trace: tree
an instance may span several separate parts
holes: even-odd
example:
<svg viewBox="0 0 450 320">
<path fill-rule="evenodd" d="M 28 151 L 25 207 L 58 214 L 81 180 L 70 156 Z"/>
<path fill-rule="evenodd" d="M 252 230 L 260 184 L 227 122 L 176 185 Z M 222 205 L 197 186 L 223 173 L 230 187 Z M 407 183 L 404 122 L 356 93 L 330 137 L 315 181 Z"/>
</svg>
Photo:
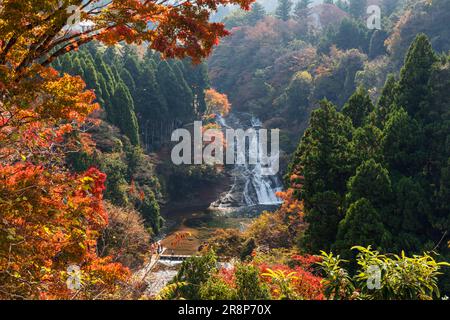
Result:
<svg viewBox="0 0 450 320">
<path fill-rule="evenodd" d="M 387 78 L 386 82 L 381 92 L 381 94 L 375 109 L 375 120 L 376 124 L 379 128 L 383 128 L 388 117 L 388 116 L 395 108 L 396 87 L 397 83 L 395 76 L 393 74 L 389 74 Z"/>
<path fill-rule="evenodd" d="M 239 264 L 236 269 L 235 274 L 236 279 L 235 281 L 236 285 L 237 297 L 238 300 L 266 300 L 270 298 L 269 287 L 260 280 L 259 271 L 256 267 L 251 265 Z"/>
<path fill-rule="evenodd" d="M 181 267 L 177 274 L 170 283 L 177 285 L 172 297 L 165 297 L 170 298 L 181 297 L 185 299 L 193 300 L 197 300 L 200 298 L 201 290 L 201 285 L 207 281 L 210 277 L 210 275 L 216 271 L 217 257 L 214 251 L 210 251 L 203 256 L 197 257 L 192 257 L 182 263 Z"/>
<path fill-rule="evenodd" d="M 381 248 L 384 240 L 388 237 L 386 234 L 386 230 L 381 220 L 382 220 L 378 211 L 374 208 L 369 200 L 365 198 L 361 198 L 350 205 L 343 220 L 339 224 L 336 242 L 334 246 L 339 252 L 345 256 L 349 256 L 348 248 L 352 247 L 356 244 L 360 244 L 364 246 L 372 245 L 370 246 Z"/>
<path fill-rule="evenodd" d="M 362 87 L 358 87 L 355 93 L 351 96 L 349 100 L 344 106 L 342 111 L 344 115 L 348 116 L 352 120 L 353 126 L 357 128 L 363 126 L 365 121 L 369 114 L 373 111 L 374 107 L 367 91 Z"/>
<path fill-rule="evenodd" d="M 179 69 L 175 66 L 171 66 L 167 61 L 161 61 L 158 66 L 157 81 L 164 97 L 166 98 L 167 104 L 172 113 L 173 118 L 177 119 L 191 119 L 192 115 L 192 92 L 184 79 L 183 79 Z"/>
<path fill-rule="evenodd" d="M 217 23 L 209 22 L 210 12 L 201 9 L 204 5 L 194 4 L 200 10 L 193 10 L 191 3 L 183 3 L 176 7 L 151 1 L 143 3 L 132 1 L 112 1 L 105 5 L 101 5 L 97 10 L 91 10 L 98 6 L 101 0 L 95 0 L 85 3 L 80 0 L 65 1 L 60 7 L 57 3 L 47 1 L 41 5 L 33 1 L 33 5 L 19 4 L 9 1 L 2 4 L 1 18 L 8 27 L 4 31 L 6 36 L 1 38 L 8 44 L 0 51 L 0 64 L 4 63 L 7 56 L 14 57 L 14 63 L 16 72 L 22 71 L 29 65 L 40 60 L 39 64 L 46 66 L 59 56 L 95 39 L 111 44 L 119 41 L 140 42 L 151 39 L 149 46 L 169 57 L 180 57 L 191 56 L 198 61 L 199 57 L 207 57 L 218 38 L 228 34 L 223 26 Z M 70 5 L 77 6 L 82 18 L 94 23 L 91 29 L 76 31 L 69 36 L 65 33 L 60 31 L 73 20 L 72 11 L 67 10 Z M 247 10 L 251 1 L 226 0 L 220 4 L 236 4 Z M 26 50 L 20 51 L 20 43 L 32 43 L 34 50 Z M 150 19 L 157 28 L 149 28 L 145 27 Z M 216 10 L 216 3 L 209 3 L 208 9 Z M 41 59 L 39 59 L 49 54 L 45 59 Z"/>
<path fill-rule="evenodd" d="M 355 18 L 361 18 L 365 15 L 367 6 L 367 0 L 350 0 L 349 5 L 349 11 L 351 15 Z"/>
<path fill-rule="evenodd" d="M 436 56 L 433 50 L 430 42 L 426 35 L 421 34 L 416 37 L 413 43 L 412 43 L 406 56 L 404 65 L 400 73 L 400 77 L 397 90 L 396 99 L 396 103 L 399 107 L 403 107 L 407 111 L 410 116 L 414 118 L 421 108 L 421 103 L 426 99 L 429 94 L 429 89 L 428 85 L 432 70 L 432 66 L 437 60 Z"/>
<path fill-rule="evenodd" d="M 193 65 L 191 59 L 184 59 L 183 62 L 184 77 L 192 92 L 193 96 L 193 110 L 198 114 L 202 114 L 207 109 L 205 98 L 205 91 L 209 89 L 210 85 L 207 65 L 204 63 L 197 65 Z"/>
<path fill-rule="evenodd" d="M 389 166 L 391 172 L 396 171 L 406 176 L 415 175 L 424 162 L 423 145 L 423 136 L 418 122 L 410 117 L 405 110 L 401 108 L 396 108 L 390 115 L 386 123 L 383 133 L 382 144 L 384 157 Z"/>
<path fill-rule="evenodd" d="M 231 111 L 231 105 L 226 95 L 220 93 L 213 89 L 209 89 L 205 91 L 206 110 L 205 114 L 209 115 L 214 114 L 225 116 Z"/>
<path fill-rule="evenodd" d="M 247 18 L 249 25 L 253 26 L 256 25 L 257 22 L 261 20 L 266 16 L 266 12 L 263 6 L 257 2 L 256 2 L 252 5 L 251 10 L 248 14 L 247 12 Z"/>
<path fill-rule="evenodd" d="M 284 21 L 288 21 L 290 18 L 291 14 L 291 10 L 293 5 L 292 1 L 288 0 L 278 0 L 278 5 L 275 12 L 275 16 L 280 19 Z"/>
<path fill-rule="evenodd" d="M 381 55 L 385 55 L 386 53 L 385 42 L 389 36 L 387 32 L 383 30 L 375 30 L 371 36 L 368 51 L 368 55 L 370 59 L 374 59 L 379 56 Z"/>
<path fill-rule="evenodd" d="M 346 50 L 354 48 L 359 49 L 363 52 L 369 52 L 369 40 L 366 27 L 361 23 L 352 19 L 346 18 L 341 22 L 337 31 L 333 38 L 334 42 L 339 49 Z"/>
<path fill-rule="evenodd" d="M 288 110 L 290 116 L 298 118 L 302 118 L 306 116 L 313 87 L 313 77 L 306 71 L 296 73 L 294 76 L 293 76 L 289 85 L 286 89 L 286 99 Z"/>
<path fill-rule="evenodd" d="M 356 169 L 356 174 L 348 180 L 348 191 L 346 198 L 347 203 L 352 203 L 361 198 L 365 198 L 371 202 L 374 207 L 378 209 L 383 208 L 392 200 L 392 186 L 388 171 L 372 159 L 364 162 Z M 389 218 L 389 216 L 383 217 L 386 222 Z"/>
<path fill-rule="evenodd" d="M 364 126 L 356 129 L 353 133 L 353 140 L 354 150 L 356 158 L 360 161 L 366 161 L 372 159 L 379 163 L 383 161 L 382 146 L 381 139 L 382 141 L 382 130 L 371 124 L 367 124 Z"/>
<path fill-rule="evenodd" d="M 22 299 L 26 298 L 45 299 L 71 298 L 74 293 L 67 287 L 66 280 L 71 276 L 67 268 L 71 265 L 79 265 L 83 283 L 78 294 L 80 299 L 91 299 L 106 293 L 113 293 L 119 281 L 126 281 L 129 276 L 129 270 L 118 263 L 112 263 L 110 257 L 102 258 L 97 256 L 95 245 L 98 233 L 108 224 L 108 218 L 102 200 L 106 176 L 94 168 L 77 175 L 71 175 L 64 171 L 55 172 L 31 163 L 18 163 L 10 166 L 0 165 L 0 197 L 5 200 L 0 203 L 2 218 L 0 222 L 0 251 L 8 254 L 0 255 L 0 264 L 4 271 L 0 275 L 0 298 L 5 299 Z"/>
<path fill-rule="evenodd" d="M 341 207 L 343 198 L 346 192 L 346 183 L 354 169 L 354 161 L 352 154 L 350 141 L 351 137 L 352 127 L 349 119 L 337 111 L 333 105 L 326 101 L 321 101 L 321 108 L 312 113 L 309 127 L 304 134 L 290 167 L 290 175 L 298 173 L 304 177 L 300 197 L 304 200 L 305 208 L 305 220 L 309 224 L 302 242 L 310 252 L 316 252 L 324 248 L 330 248 L 336 237 L 337 226 L 342 216 Z"/>
<path fill-rule="evenodd" d="M 136 96 L 136 111 L 141 122 L 141 126 L 145 127 L 145 123 L 148 121 L 164 119 L 168 112 L 168 107 L 166 99 L 162 93 L 156 78 L 155 70 L 150 67 L 146 66 L 142 71 L 138 84 Z"/>
<path fill-rule="evenodd" d="M 419 182 L 409 177 L 401 177 L 394 185 L 395 202 L 394 213 L 392 217 L 393 234 L 395 235 L 395 242 L 397 250 L 403 250 L 414 253 L 432 248 L 435 245 L 430 243 L 432 236 L 427 233 L 430 226 L 426 212 L 431 212 L 429 201 L 425 195 L 425 191 L 422 187 Z"/>
<path fill-rule="evenodd" d="M 310 0 L 299 0 L 295 5 L 294 9 L 294 13 L 295 17 L 298 21 L 307 21 L 309 17 L 309 6 L 311 5 L 312 1 Z"/>
<path fill-rule="evenodd" d="M 138 124 L 134 109 L 134 103 L 130 93 L 128 89 L 124 83 L 119 83 L 112 98 L 112 109 L 113 107 L 111 118 L 112 123 L 116 125 L 130 140 L 132 144 L 137 145 L 139 144 L 139 131 Z"/>
</svg>

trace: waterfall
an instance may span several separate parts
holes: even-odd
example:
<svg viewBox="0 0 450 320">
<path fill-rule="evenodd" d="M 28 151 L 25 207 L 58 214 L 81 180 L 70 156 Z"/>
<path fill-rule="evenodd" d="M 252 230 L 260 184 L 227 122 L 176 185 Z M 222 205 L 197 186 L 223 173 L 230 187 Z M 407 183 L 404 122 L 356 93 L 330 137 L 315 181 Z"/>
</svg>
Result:
<svg viewBox="0 0 450 320">
<path fill-rule="evenodd" d="M 258 151 L 251 148 L 247 148 L 243 151 L 248 158 L 253 156 L 257 159 L 256 164 L 249 164 L 247 160 L 244 164 L 237 164 L 233 165 L 230 171 L 233 178 L 233 184 L 228 192 L 222 195 L 219 200 L 212 204 L 212 208 L 223 209 L 252 207 L 260 205 L 269 206 L 278 205 L 282 203 L 281 199 L 276 196 L 277 192 L 282 191 L 282 183 L 278 174 L 272 175 L 263 175 L 263 165 L 257 154 L 253 153 Z M 218 121 L 224 129 L 229 128 L 237 129 L 240 128 L 245 130 L 251 128 L 255 129 L 256 135 L 252 139 L 259 139 L 258 131 L 262 126 L 262 122 L 257 118 L 251 115 L 243 113 L 234 113 L 225 119 L 219 115 Z M 269 156 L 269 166 L 279 154 Z M 238 156 L 237 151 L 234 156 L 236 160 Z"/>
</svg>

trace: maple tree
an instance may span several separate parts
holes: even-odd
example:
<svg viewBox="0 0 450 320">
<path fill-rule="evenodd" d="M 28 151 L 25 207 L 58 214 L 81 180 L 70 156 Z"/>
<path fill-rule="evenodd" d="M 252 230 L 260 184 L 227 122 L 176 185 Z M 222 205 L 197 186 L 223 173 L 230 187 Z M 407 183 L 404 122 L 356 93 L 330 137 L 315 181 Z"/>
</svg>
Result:
<svg viewBox="0 0 450 320">
<path fill-rule="evenodd" d="M 95 168 L 79 174 L 70 173 L 65 166 L 66 154 L 81 150 L 92 153 L 93 142 L 85 132 L 87 127 L 94 124 L 87 116 L 99 107 L 93 91 L 85 89 L 85 83 L 80 77 L 60 74 L 49 66 L 56 58 L 77 49 L 82 45 L 95 40 L 111 45 L 123 41 L 145 45 L 162 53 L 163 57 L 191 57 L 194 62 L 198 62 L 209 54 L 219 38 L 228 34 L 222 24 L 209 22 L 210 13 L 221 5 L 236 4 L 247 10 L 253 0 L 183 1 L 172 5 L 164 1 L 112 0 L 64 0 L 60 1 L 24 0 L 5 0 L 0 3 L 0 235 L 0 298 L 30 299 L 91 298 L 111 297 L 117 292 L 118 286 L 129 278 L 130 271 L 120 264 L 112 262 L 112 257 L 99 257 L 96 249 L 98 236 L 108 223 L 108 215 L 103 204 L 103 193 L 106 176 Z M 81 286 L 77 291 L 69 291 L 66 281 L 70 276 L 68 268 L 71 264 L 79 265 Z"/>
<path fill-rule="evenodd" d="M 207 108 L 206 112 L 208 115 L 215 114 L 219 114 L 222 116 L 227 116 L 231 109 L 231 105 L 226 95 L 220 93 L 213 89 L 207 89 L 205 92 L 205 100 Z"/>
<path fill-rule="evenodd" d="M 83 174 L 76 176 L 63 171 L 59 172 L 51 171 L 41 166 L 28 163 L 19 163 L 15 165 L 0 165 L 0 209 L 2 213 L 0 232 L 0 298 L 43 298 L 47 299 L 58 298 L 70 298 L 76 294 L 68 289 L 66 281 L 69 276 L 67 269 L 70 265 L 80 265 L 82 287 L 78 293 L 78 298 L 91 298 L 104 290 L 113 292 L 118 280 L 125 280 L 130 272 L 120 264 L 111 263 L 110 258 L 98 258 L 96 251 L 96 240 L 101 230 L 107 225 L 108 217 L 103 205 L 102 196 L 106 176 L 93 168 Z"/>
</svg>

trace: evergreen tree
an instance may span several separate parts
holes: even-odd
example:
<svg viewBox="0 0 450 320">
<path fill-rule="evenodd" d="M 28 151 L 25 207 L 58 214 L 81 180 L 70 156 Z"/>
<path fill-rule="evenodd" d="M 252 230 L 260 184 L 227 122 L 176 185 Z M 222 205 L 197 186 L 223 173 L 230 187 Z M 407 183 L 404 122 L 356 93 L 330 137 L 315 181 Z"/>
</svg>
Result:
<svg viewBox="0 0 450 320">
<path fill-rule="evenodd" d="M 110 118 L 111 122 L 117 126 L 130 140 L 133 145 L 139 145 L 139 133 L 138 124 L 134 109 L 134 105 L 133 100 L 129 91 L 125 84 L 121 81 L 118 85 L 112 98 L 112 108 Z"/>
<path fill-rule="evenodd" d="M 73 61 L 72 65 L 72 69 L 67 72 L 72 75 L 78 75 L 83 78 L 84 78 L 84 70 L 81 63 L 81 59 L 78 57 L 76 57 Z"/>
<path fill-rule="evenodd" d="M 342 111 L 344 115 L 348 116 L 352 121 L 354 127 L 361 127 L 364 123 L 369 114 L 373 111 L 374 107 L 372 103 L 369 95 L 366 90 L 362 87 L 358 87 L 355 93 L 351 96 L 349 100 L 344 106 Z"/>
<path fill-rule="evenodd" d="M 356 170 L 356 174 L 348 180 L 348 192 L 346 195 L 346 202 L 349 204 L 353 203 L 362 198 L 366 198 L 379 212 L 383 212 L 382 220 L 386 222 L 390 219 L 388 210 L 382 210 L 389 206 L 392 199 L 392 185 L 388 170 L 371 158 L 370 160 L 363 162 Z"/>
<path fill-rule="evenodd" d="M 355 18 L 361 18 L 366 14 L 367 4 L 367 0 L 350 0 L 349 5 L 349 11 L 351 15 Z"/>
<path fill-rule="evenodd" d="M 86 66 L 83 73 L 84 73 L 84 81 L 85 81 L 88 88 L 94 90 L 95 94 L 96 93 L 97 97 L 102 97 L 102 91 L 100 85 L 96 68 L 95 68 L 92 60 L 88 59 L 86 63 Z"/>
<path fill-rule="evenodd" d="M 383 133 L 379 128 L 369 123 L 364 126 L 356 129 L 353 133 L 353 141 L 355 157 L 360 161 L 365 161 L 373 159 L 380 163 L 383 161 L 382 146 L 381 142 Z"/>
<path fill-rule="evenodd" d="M 124 67 L 130 74 L 134 79 L 139 77 L 140 71 L 140 67 L 139 58 L 134 47 L 130 46 L 125 46 L 124 50 L 123 59 L 123 65 Z"/>
<path fill-rule="evenodd" d="M 422 166 L 424 154 L 423 153 L 423 138 L 420 127 L 417 121 L 411 118 L 404 109 L 398 108 L 392 112 L 391 112 L 384 128 L 382 142 L 384 158 L 389 165 L 389 169 L 400 173 L 407 176 L 415 175 Z"/>
<path fill-rule="evenodd" d="M 309 7 L 312 2 L 311 0 L 299 0 L 295 5 L 294 10 L 294 14 L 295 18 L 299 21 L 307 21 L 310 13 Z"/>
<path fill-rule="evenodd" d="M 191 90 L 193 95 L 194 109 L 198 114 L 202 114 L 206 109 L 205 94 L 205 90 L 210 87 L 207 64 L 203 63 L 198 65 L 194 65 L 190 59 L 184 59 L 183 62 L 184 78 Z"/>
<path fill-rule="evenodd" d="M 379 214 L 368 199 L 362 198 L 351 204 L 347 211 L 343 220 L 339 224 L 336 243 L 334 246 L 344 257 L 348 258 L 351 254 L 348 249 L 356 245 L 361 246 L 371 246 L 377 249 L 382 249 L 383 244 L 390 237 L 382 222 Z"/>
<path fill-rule="evenodd" d="M 135 207 L 137 208 L 144 218 L 147 224 L 149 224 L 153 231 L 157 234 L 159 233 L 163 223 L 163 219 L 160 215 L 160 207 L 154 193 L 149 186 L 145 186 L 141 188 L 143 193 L 143 198 L 139 199 L 136 199 Z"/>
<path fill-rule="evenodd" d="M 346 50 L 354 48 L 359 49 L 364 52 L 369 52 L 369 42 L 370 38 L 368 38 L 367 27 L 360 22 L 351 19 L 345 18 L 340 24 L 336 34 L 335 35 L 333 41 L 339 49 Z"/>
<path fill-rule="evenodd" d="M 291 10 L 293 5 L 292 1 L 288 0 L 278 0 L 278 5 L 275 12 L 275 16 L 280 19 L 284 21 L 288 21 L 290 18 L 291 14 Z"/>
<path fill-rule="evenodd" d="M 155 72 L 150 66 L 144 66 L 138 86 L 136 96 L 136 110 L 141 121 L 141 125 L 143 125 L 148 121 L 161 120 L 168 116 L 168 106 L 165 97 L 163 96 L 156 80 Z"/>
<path fill-rule="evenodd" d="M 129 69 L 123 68 L 120 72 L 120 77 L 130 92 L 133 98 L 135 98 L 136 88 L 136 84 L 133 77 L 128 70 Z"/>
<path fill-rule="evenodd" d="M 420 111 L 421 105 L 430 94 L 428 86 L 433 64 L 437 62 L 437 58 L 433 50 L 430 42 L 426 35 L 420 33 L 416 38 L 410 47 L 405 60 L 405 63 L 400 73 L 400 78 L 396 98 L 396 102 L 399 107 L 405 108 L 409 115 L 413 117 Z"/>
<path fill-rule="evenodd" d="M 109 92 L 107 93 L 110 97 L 113 93 L 114 89 L 114 78 L 112 74 L 111 68 L 106 64 L 100 52 L 97 52 L 94 57 L 94 62 L 97 72 L 102 75 L 105 81 L 106 89 Z"/>
<path fill-rule="evenodd" d="M 291 173 L 300 172 L 304 177 L 301 197 L 304 201 L 306 214 L 305 219 L 309 225 L 306 231 L 303 243 L 310 252 L 317 252 L 321 250 L 328 250 L 335 241 L 337 226 L 342 217 L 341 208 L 343 198 L 346 192 L 346 183 L 354 169 L 354 161 L 351 148 L 351 138 L 352 126 L 349 119 L 338 112 L 330 102 L 323 101 L 320 108 L 312 113 L 309 127 L 306 131 L 297 151 L 293 162 L 290 166 Z"/>
<path fill-rule="evenodd" d="M 389 35 L 386 31 L 382 30 L 375 30 L 372 34 L 371 38 L 370 39 L 368 55 L 370 59 L 374 59 L 379 56 L 387 54 L 386 53 L 386 51 L 385 42 Z"/>
<path fill-rule="evenodd" d="M 395 107 L 394 102 L 395 104 L 395 98 L 397 82 L 394 75 L 390 74 L 387 78 L 386 82 L 383 88 L 375 110 L 375 122 L 378 127 L 381 128 L 383 127 L 386 121 L 388 116 Z"/>
<path fill-rule="evenodd" d="M 189 119 L 192 113 L 192 92 L 189 87 L 181 76 L 182 74 L 179 68 L 174 70 L 170 64 L 166 61 L 161 61 L 158 67 L 157 80 L 162 93 L 166 98 L 168 107 L 172 115 L 172 119 L 184 119 L 187 115 L 189 113 Z M 190 108 L 191 111 L 187 112 Z"/>
<path fill-rule="evenodd" d="M 252 26 L 256 25 L 257 22 L 261 20 L 266 16 L 266 12 L 263 6 L 260 4 L 256 2 L 252 4 L 251 10 L 247 15 L 248 24 Z"/>
<path fill-rule="evenodd" d="M 396 198 L 394 209 L 394 213 L 390 220 L 390 224 L 393 229 L 393 233 L 395 236 L 394 242 L 396 245 L 393 249 L 416 253 L 431 249 L 431 247 L 426 247 L 427 243 L 432 239 L 432 235 L 428 234 L 429 226 L 427 212 L 430 212 L 430 205 L 425 192 L 419 182 L 410 177 L 401 177 L 396 183 L 394 187 L 394 191 Z"/>
<path fill-rule="evenodd" d="M 183 64 L 179 61 L 174 60 L 172 64 L 172 68 L 174 72 L 176 80 L 176 89 L 180 98 L 179 103 L 177 109 L 179 110 L 181 117 L 187 120 L 191 120 L 195 115 L 194 110 L 195 110 L 193 93 L 188 83 L 185 78 L 185 69 Z"/>
</svg>

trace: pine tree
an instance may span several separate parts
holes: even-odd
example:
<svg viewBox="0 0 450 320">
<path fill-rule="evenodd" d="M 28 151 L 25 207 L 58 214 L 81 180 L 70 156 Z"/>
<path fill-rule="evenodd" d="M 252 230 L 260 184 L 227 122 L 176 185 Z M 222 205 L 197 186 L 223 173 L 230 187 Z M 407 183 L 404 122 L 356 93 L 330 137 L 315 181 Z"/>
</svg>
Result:
<svg viewBox="0 0 450 320">
<path fill-rule="evenodd" d="M 361 18 L 365 15 L 367 7 L 367 0 L 350 0 L 349 5 L 349 11 L 351 15 L 355 18 Z"/>
<path fill-rule="evenodd" d="M 138 124 L 134 109 L 134 105 L 133 100 L 129 91 L 125 84 L 121 81 L 118 85 L 112 98 L 112 102 L 110 119 L 112 123 L 116 125 L 130 140 L 133 145 L 139 145 L 139 133 Z"/>
<path fill-rule="evenodd" d="M 389 235 L 382 222 L 379 214 L 368 199 L 362 198 L 351 204 L 346 212 L 345 217 L 339 224 L 336 243 L 333 247 L 346 258 L 352 255 L 350 254 L 349 249 L 356 245 L 361 246 L 366 246 L 370 245 L 376 249 L 382 249 L 383 245 L 389 237 Z"/>
<path fill-rule="evenodd" d="M 311 0 L 299 0 L 295 5 L 294 10 L 294 14 L 295 18 L 299 21 L 307 21 L 310 11 L 309 12 L 309 7 L 312 2 Z"/>
<path fill-rule="evenodd" d="M 112 73 L 111 69 L 105 62 L 99 51 L 95 55 L 94 63 L 97 71 L 104 77 L 108 93 L 110 96 L 113 94 L 114 88 L 114 77 Z"/>
<path fill-rule="evenodd" d="M 123 68 L 120 72 L 120 77 L 130 92 L 133 98 L 135 98 L 136 88 L 136 84 L 133 77 L 128 70 L 129 69 Z"/>
<path fill-rule="evenodd" d="M 348 180 L 348 192 L 346 195 L 346 202 L 350 204 L 355 202 L 361 198 L 365 198 L 370 201 L 373 206 L 377 209 L 380 210 L 387 207 L 392 200 L 392 185 L 388 170 L 372 159 L 365 161 L 356 169 L 356 174 Z M 385 210 L 383 218 L 386 222 L 390 218 L 388 212 Z"/>
<path fill-rule="evenodd" d="M 72 68 L 68 73 L 72 75 L 78 75 L 83 78 L 84 78 L 84 70 L 82 66 L 82 64 L 80 58 L 76 57 L 73 61 L 72 66 Z"/>
<path fill-rule="evenodd" d="M 98 78 L 97 71 L 92 60 L 91 59 L 87 59 L 85 66 L 86 64 L 86 66 L 84 70 L 84 81 L 85 81 L 88 88 L 94 90 L 97 96 L 100 97 L 102 96 L 102 91 L 100 85 L 99 79 Z"/>
<path fill-rule="evenodd" d="M 275 12 L 275 16 L 280 19 L 284 21 L 288 21 L 290 18 L 291 10 L 293 5 L 292 1 L 288 0 L 278 0 L 278 5 Z"/>
<path fill-rule="evenodd" d="M 393 214 L 389 222 L 395 236 L 396 248 L 391 249 L 403 250 L 410 252 L 417 253 L 427 249 L 425 244 L 433 237 L 428 231 L 430 226 L 427 213 L 431 210 L 428 198 L 425 191 L 422 187 L 419 182 L 410 177 L 400 177 L 394 186 L 394 191 L 396 198 Z"/>
<path fill-rule="evenodd" d="M 381 143 L 383 134 L 381 130 L 377 127 L 371 124 L 372 123 L 368 123 L 364 126 L 356 129 L 353 133 L 353 137 L 354 153 L 356 158 L 360 161 L 366 161 L 372 159 L 376 160 L 378 162 L 382 162 L 383 158 L 382 149 L 382 145 Z"/>
<path fill-rule="evenodd" d="M 387 78 L 386 82 L 383 88 L 375 110 L 375 123 L 379 128 L 383 128 L 388 116 L 395 107 L 394 102 L 395 104 L 395 98 L 397 82 L 394 74 L 390 74 Z"/>
<path fill-rule="evenodd" d="M 140 73 L 140 67 L 139 58 L 134 47 L 129 46 L 125 46 L 123 57 L 123 61 L 124 61 L 123 65 L 125 69 L 127 69 L 131 76 L 135 79 L 139 77 Z"/>
<path fill-rule="evenodd" d="M 364 123 L 369 114 L 373 111 L 374 107 L 372 103 L 369 95 L 367 91 L 362 87 L 358 87 L 355 93 L 351 96 L 349 100 L 344 106 L 342 111 L 344 115 L 348 116 L 352 121 L 354 127 L 361 127 Z"/>
<path fill-rule="evenodd" d="M 145 66 L 142 72 L 138 85 L 136 96 L 136 110 L 138 114 L 142 125 L 143 125 L 148 121 L 161 120 L 168 116 L 168 106 L 165 97 L 161 94 L 161 90 L 156 80 L 155 72 L 150 66 Z"/>
<path fill-rule="evenodd" d="M 170 64 L 166 61 L 161 61 L 158 67 L 157 78 L 158 84 L 162 92 L 166 99 L 168 107 L 172 115 L 172 119 L 184 119 L 189 113 L 189 119 L 192 112 L 192 92 L 181 75 L 182 74 L 179 68 L 174 70 Z M 176 64 L 174 67 L 177 68 Z M 186 111 L 190 110 L 190 112 Z"/>
<path fill-rule="evenodd" d="M 251 10 L 247 15 L 248 24 L 253 26 L 256 25 L 257 22 L 261 20 L 266 16 L 266 12 L 263 6 L 260 4 L 256 2 L 252 5 Z"/>
<path fill-rule="evenodd" d="M 430 42 L 426 35 L 420 33 L 416 38 L 410 47 L 406 57 L 404 66 L 401 70 L 399 83 L 396 98 L 396 102 L 399 107 L 404 107 L 410 116 L 415 117 L 420 110 L 420 105 L 430 94 L 428 86 L 433 64 L 437 62 L 437 58 L 433 50 Z"/>
<path fill-rule="evenodd" d="M 419 171 L 423 164 L 424 155 L 423 152 L 423 137 L 419 123 L 415 120 L 411 118 L 403 108 L 398 108 L 391 112 L 384 128 L 383 133 L 382 144 L 384 157 L 389 166 L 390 171 L 396 171 L 406 176 L 414 175 Z"/>
<path fill-rule="evenodd" d="M 321 101 L 321 108 L 312 113 L 309 127 L 306 131 L 297 151 L 293 162 L 290 166 L 291 174 L 298 172 L 304 176 L 304 180 L 301 197 L 304 201 L 306 214 L 305 219 L 309 225 L 303 240 L 304 245 L 312 252 L 329 249 L 335 240 L 338 224 L 341 219 L 341 211 L 342 201 L 346 191 L 346 183 L 354 169 L 354 162 L 350 139 L 351 139 L 352 126 L 350 120 L 337 111 L 333 105 L 326 101 Z"/>
<path fill-rule="evenodd" d="M 194 65 L 190 59 L 183 60 L 184 72 L 184 77 L 192 92 L 194 101 L 194 108 L 197 113 L 202 114 L 206 109 L 205 94 L 205 90 L 210 87 L 208 71 L 208 66 L 204 63 L 198 65 Z"/>
</svg>

